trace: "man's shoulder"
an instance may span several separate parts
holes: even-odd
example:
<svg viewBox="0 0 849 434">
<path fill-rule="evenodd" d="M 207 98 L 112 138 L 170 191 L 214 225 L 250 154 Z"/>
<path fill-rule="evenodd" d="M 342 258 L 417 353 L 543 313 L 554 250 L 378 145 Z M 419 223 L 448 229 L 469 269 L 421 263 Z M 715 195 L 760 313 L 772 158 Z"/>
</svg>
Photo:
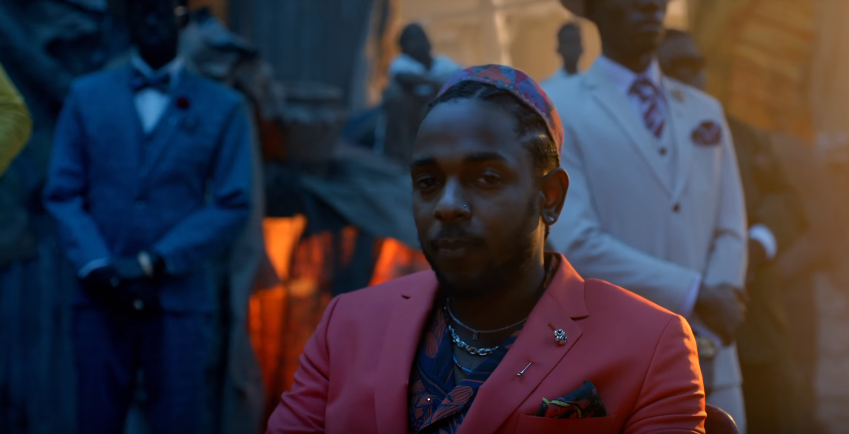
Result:
<svg viewBox="0 0 849 434">
<path fill-rule="evenodd" d="M 72 92 L 92 92 L 99 91 L 107 87 L 114 86 L 121 82 L 122 77 L 126 77 L 127 86 L 129 86 L 129 76 L 128 67 L 116 67 L 85 74 L 78 77 L 72 82 Z"/>
<path fill-rule="evenodd" d="M 574 75 L 566 77 L 552 77 L 544 81 L 541 85 L 542 89 L 549 97 L 554 104 L 561 116 L 571 112 L 580 112 L 583 106 L 583 102 L 587 95 L 584 91 L 586 84 L 586 73 L 579 73 Z M 569 119 L 562 120 L 565 122 Z"/>
<path fill-rule="evenodd" d="M 206 98 L 213 99 L 219 104 L 223 104 L 228 107 L 242 103 L 243 99 L 242 95 L 236 91 L 220 83 L 189 70 L 184 70 L 184 79 L 191 80 L 193 83 L 195 93 L 202 95 Z"/>
<path fill-rule="evenodd" d="M 337 309 L 353 310 L 362 315 L 368 312 L 381 312 L 406 297 L 419 295 L 423 292 L 431 291 L 435 287 L 436 281 L 433 271 L 428 270 L 405 276 L 377 285 L 365 288 L 345 294 L 339 297 Z"/>
<path fill-rule="evenodd" d="M 620 327 L 638 326 L 647 331 L 652 328 L 660 332 L 672 320 L 683 320 L 680 316 L 628 290 L 599 279 L 586 279 L 585 284 L 586 303 L 591 315 L 597 315 L 614 320 Z"/>
<path fill-rule="evenodd" d="M 724 113 L 721 103 L 714 97 L 696 88 L 683 83 L 667 76 L 663 77 L 667 82 L 670 91 L 676 99 L 680 100 L 687 106 L 693 109 L 700 110 L 722 114 Z M 679 93 L 681 97 L 674 96 Z"/>
</svg>

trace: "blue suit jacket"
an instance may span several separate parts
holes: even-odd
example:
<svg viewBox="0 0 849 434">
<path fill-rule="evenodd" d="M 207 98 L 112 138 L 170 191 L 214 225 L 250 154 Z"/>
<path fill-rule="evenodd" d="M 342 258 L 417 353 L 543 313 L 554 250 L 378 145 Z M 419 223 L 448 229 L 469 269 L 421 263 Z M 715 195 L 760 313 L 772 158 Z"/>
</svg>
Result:
<svg viewBox="0 0 849 434">
<path fill-rule="evenodd" d="M 128 66 L 83 77 L 75 82 L 59 118 L 44 203 L 58 223 L 67 254 L 78 271 L 92 260 L 133 255 L 142 250 L 155 251 L 164 258 L 169 275 L 157 284 L 165 310 L 210 310 L 213 305 L 213 288 L 210 274 L 205 266 L 217 254 L 229 247 L 243 228 L 251 206 L 251 139 L 247 112 L 239 94 L 184 70 L 170 92 L 171 101 L 153 131 L 145 134 L 138 117 L 130 84 L 132 69 Z M 78 303 L 89 303 L 86 294 L 80 291 L 77 298 Z"/>
</svg>

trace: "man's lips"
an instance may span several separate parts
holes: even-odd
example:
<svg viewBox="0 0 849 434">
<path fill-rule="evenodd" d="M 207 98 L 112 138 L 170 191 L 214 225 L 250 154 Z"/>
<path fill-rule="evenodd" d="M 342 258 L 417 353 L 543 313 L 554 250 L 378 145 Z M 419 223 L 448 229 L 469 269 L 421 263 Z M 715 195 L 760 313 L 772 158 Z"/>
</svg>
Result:
<svg viewBox="0 0 849 434">
<path fill-rule="evenodd" d="M 475 247 L 479 247 L 483 244 L 481 240 L 470 238 L 443 238 L 432 241 L 432 246 L 435 251 L 442 253 L 465 251 Z"/>
<path fill-rule="evenodd" d="M 660 22 L 649 21 L 647 22 L 640 23 L 637 27 L 640 32 L 651 33 L 656 33 L 662 31 L 664 23 Z"/>
</svg>

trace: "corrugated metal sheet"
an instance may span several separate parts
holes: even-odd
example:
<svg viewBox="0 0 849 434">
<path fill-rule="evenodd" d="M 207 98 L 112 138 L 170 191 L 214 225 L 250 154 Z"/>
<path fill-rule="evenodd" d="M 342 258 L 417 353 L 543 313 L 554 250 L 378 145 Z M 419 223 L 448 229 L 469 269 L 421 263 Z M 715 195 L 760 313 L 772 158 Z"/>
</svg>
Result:
<svg viewBox="0 0 849 434">
<path fill-rule="evenodd" d="M 231 2 L 229 19 L 231 28 L 254 44 L 259 50 L 261 55 L 271 63 L 281 81 L 315 81 L 333 85 L 342 89 L 346 99 L 362 90 L 353 91 L 354 86 L 366 87 L 365 78 L 358 72 L 365 57 L 365 47 L 367 42 L 375 4 L 383 4 L 386 0 L 239 0 Z"/>
</svg>

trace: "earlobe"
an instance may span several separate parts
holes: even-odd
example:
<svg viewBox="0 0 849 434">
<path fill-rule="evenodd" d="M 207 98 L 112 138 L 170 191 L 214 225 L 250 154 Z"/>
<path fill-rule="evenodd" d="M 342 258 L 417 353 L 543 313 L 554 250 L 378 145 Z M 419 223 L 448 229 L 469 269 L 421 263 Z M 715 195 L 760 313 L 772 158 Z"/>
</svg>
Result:
<svg viewBox="0 0 849 434">
<path fill-rule="evenodd" d="M 569 178 L 567 172 L 561 168 L 557 168 L 545 176 L 541 184 L 542 206 L 542 213 L 546 224 L 551 225 L 555 223 L 559 217 L 563 207 L 569 186 Z"/>
</svg>

